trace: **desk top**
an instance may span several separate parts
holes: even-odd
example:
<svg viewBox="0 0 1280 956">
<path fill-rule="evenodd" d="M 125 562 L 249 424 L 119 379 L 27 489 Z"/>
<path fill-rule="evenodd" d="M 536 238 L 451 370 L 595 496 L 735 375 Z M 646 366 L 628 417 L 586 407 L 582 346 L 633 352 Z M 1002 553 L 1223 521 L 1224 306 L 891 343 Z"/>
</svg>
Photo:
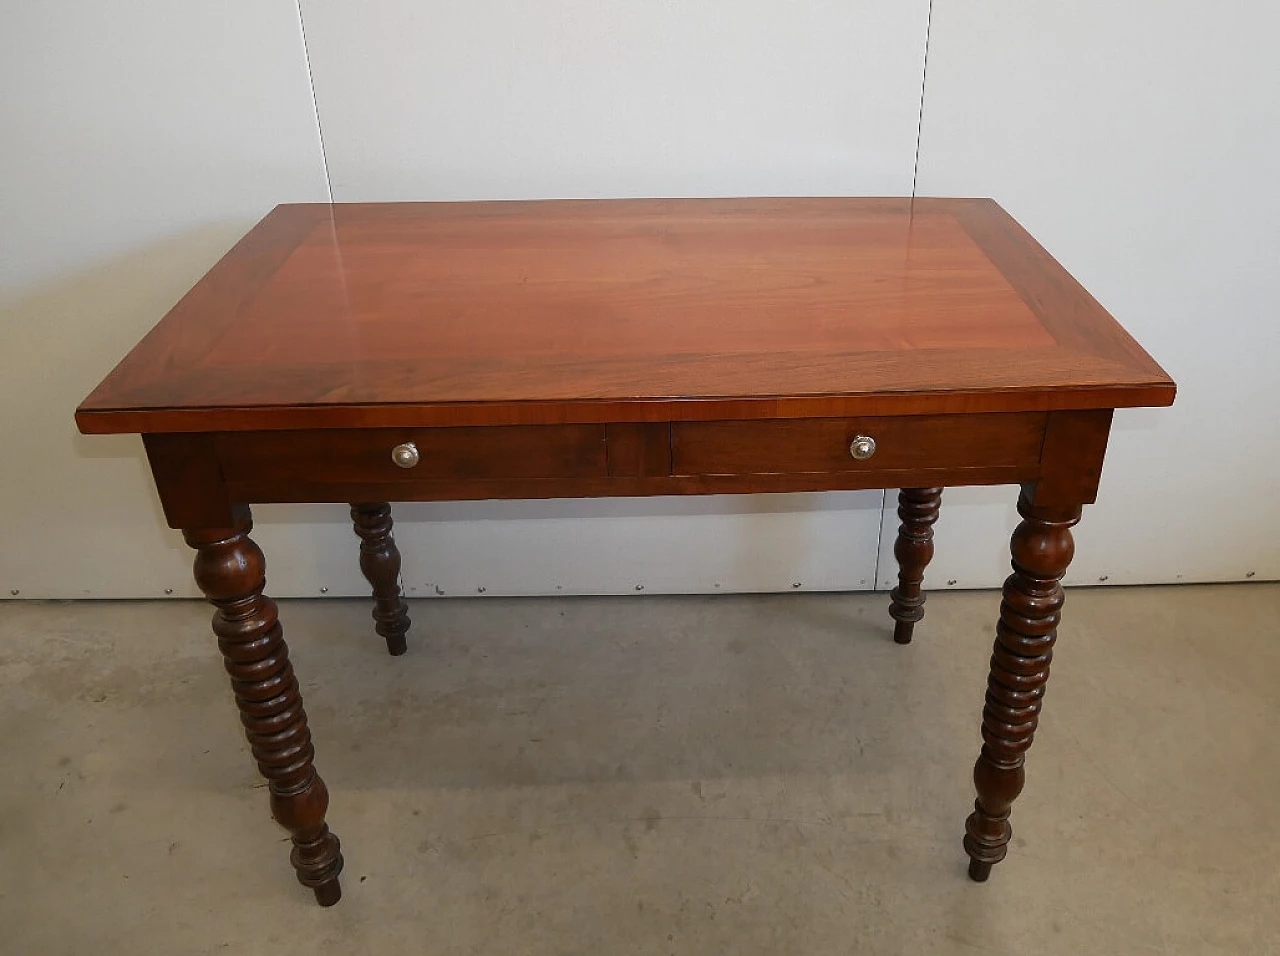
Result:
<svg viewBox="0 0 1280 956">
<path fill-rule="evenodd" d="M 1076 409 L 1171 404 L 1176 388 L 1167 375 L 1089 294 L 1003 210 L 989 199 L 730 199 L 282 205 L 273 210 L 188 293 L 79 407 L 76 421 L 86 433 L 724 419 Z"/>
</svg>

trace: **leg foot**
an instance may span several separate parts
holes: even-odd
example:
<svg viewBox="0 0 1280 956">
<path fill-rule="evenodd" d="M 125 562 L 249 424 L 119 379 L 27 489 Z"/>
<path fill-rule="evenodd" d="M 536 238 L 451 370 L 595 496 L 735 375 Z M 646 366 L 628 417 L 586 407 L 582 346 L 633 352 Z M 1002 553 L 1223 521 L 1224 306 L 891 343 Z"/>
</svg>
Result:
<svg viewBox="0 0 1280 956">
<path fill-rule="evenodd" d="M 1004 584 L 982 723 L 983 746 L 973 772 L 977 796 L 974 810 L 967 820 L 964 847 L 971 859 L 970 877 L 984 881 L 993 865 L 1005 857 L 1012 832 L 1009 820 L 1011 807 L 1024 785 L 1024 759 L 1037 727 L 1063 603 L 1063 592 L 1059 583 L 1073 555 L 1074 545 L 1070 529 L 1080 520 L 1081 506 L 1036 506 L 1023 494 L 1018 505 L 1022 520 L 1011 538 L 1012 573 Z"/>
<path fill-rule="evenodd" d="M 895 620 L 894 641 L 899 644 L 911 643 L 915 624 L 924 618 L 925 596 L 922 591 L 924 572 L 934 553 L 933 526 L 938 517 L 942 488 L 901 489 L 899 497 L 898 514 L 901 522 L 894 548 L 894 553 L 899 565 L 899 583 L 891 592 L 890 616 Z"/>
<path fill-rule="evenodd" d="M 896 621 L 895 625 L 893 638 L 895 643 L 902 645 L 911 643 L 913 638 L 915 622 L 901 621 Z"/>
<path fill-rule="evenodd" d="M 982 883 L 987 881 L 990 875 L 992 868 L 992 863 L 984 863 L 971 859 L 969 863 L 968 872 L 970 879 L 975 882 Z"/>
<path fill-rule="evenodd" d="M 372 613 L 376 632 L 385 639 L 389 653 L 394 656 L 405 654 L 407 647 L 406 634 L 410 624 L 407 607 L 402 599 L 399 584 L 401 557 L 392 535 L 393 521 L 390 504 L 383 503 L 356 503 L 351 505 L 351 515 L 355 531 L 361 540 L 360 559 L 361 571 L 372 587 L 375 605 Z"/>
<path fill-rule="evenodd" d="M 273 817 L 289 831 L 294 845 L 290 858 L 300 882 L 314 889 L 321 905 L 331 905 L 339 897 L 338 878 L 343 866 L 339 841 L 325 823 L 329 792 L 313 765 L 314 751 L 303 705 L 274 602 L 264 595 L 265 567 L 262 552 L 248 536 L 251 525 L 247 512 L 237 528 L 188 530 L 183 537 L 197 552 L 194 567 L 195 580 L 216 608 L 213 625 L 252 754 L 268 783 Z"/>
<path fill-rule="evenodd" d="M 340 901 L 342 892 L 339 880 L 335 878 L 313 888 L 314 895 L 318 904 L 323 907 L 333 906 Z"/>
</svg>

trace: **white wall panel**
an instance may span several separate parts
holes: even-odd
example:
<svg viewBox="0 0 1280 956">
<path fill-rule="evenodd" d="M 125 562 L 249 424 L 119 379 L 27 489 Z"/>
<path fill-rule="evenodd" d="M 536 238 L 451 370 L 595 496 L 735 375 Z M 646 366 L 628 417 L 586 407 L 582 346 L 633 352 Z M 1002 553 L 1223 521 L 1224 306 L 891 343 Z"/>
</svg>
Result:
<svg viewBox="0 0 1280 956">
<path fill-rule="evenodd" d="M 337 201 L 663 196 L 907 194 L 911 186 L 928 0 L 805 0 L 744 4 L 735 0 L 563 0 L 365 0 L 304 0 L 302 7 L 334 192 Z"/>
<path fill-rule="evenodd" d="M 75 406 L 120 358 L 253 222 L 279 201 L 325 200 L 327 191 L 296 7 L 291 0 L 226 0 L 217 4 L 177 4 L 148 0 L 7 3 L 0 15 L 0 431 L 0 597 L 160 596 L 165 588 L 190 594 L 190 551 L 164 525 L 137 437 L 79 437 L 72 419 Z"/>
<path fill-rule="evenodd" d="M 1098 504 L 1086 509 L 1069 583 L 1176 582 L 1280 577 L 1280 501 L 1273 487 L 1280 470 L 1280 379 L 1275 370 L 1280 351 L 1280 192 L 1275 183 L 1280 140 L 1280 95 L 1273 39 L 1280 34 L 1280 6 L 1243 0 L 1215 5 L 1180 2 L 1029 4 L 1006 0 L 935 0 L 923 119 L 919 195 L 990 195 L 1002 203 L 1140 339 L 1180 384 L 1174 408 L 1117 412 Z M 1003 558 L 1016 490 L 958 489 L 945 495 L 929 585 L 993 586 L 1008 572 Z M 882 545 L 888 555 L 897 522 L 890 502 Z M 881 561 L 881 584 L 892 578 L 891 564 Z"/>
<path fill-rule="evenodd" d="M 863 590 L 873 587 L 876 538 L 880 519 L 881 492 L 556 501 L 405 504 L 396 506 L 397 540 L 403 556 L 403 582 L 410 597 L 570 594 L 705 593 L 738 591 Z M 272 594 L 315 595 L 361 595 L 368 589 L 357 568 L 358 547 L 341 506 L 276 506 L 254 509 L 260 519 L 255 536 L 267 553 Z"/>
</svg>

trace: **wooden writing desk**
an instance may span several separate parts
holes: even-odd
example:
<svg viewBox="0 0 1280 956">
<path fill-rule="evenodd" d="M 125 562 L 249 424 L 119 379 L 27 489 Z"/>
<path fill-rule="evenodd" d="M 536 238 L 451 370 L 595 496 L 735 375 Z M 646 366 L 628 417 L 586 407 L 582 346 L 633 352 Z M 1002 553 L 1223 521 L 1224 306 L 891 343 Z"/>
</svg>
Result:
<svg viewBox="0 0 1280 956">
<path fill-rule="evenodd" d="M 754 199 L 280 206 L 252 230 L 117 367 L 76 411 L 83 433 L 142 433 L 167 520 L 196 551 L 195 579 L 216 608 L 213 624 L 254 757 L 270 786 L 272 815 L 293 835 L 292 865 L 323 906 L 339 900 L 340 843 L 324 822 L 329 793 L 314 767 L 310 732 L 273 601 L 264 595 L 264 556 L 250 537 L 250 503 L 347 501 L 360 539 L 360 566 L 373 587 L 376 627 L 392 654 L 404 653 L 409 619 L 397 585 L 401 560 L 392 537 L 391 501 L 900 488 L 899 585 L 890 594 L 896 641 L 906 644 L 923 613 L 922 584 L 943 485 L 1020 483 L 1020 523 L 1012 538 L 1013 573 L 1004 584 L 974 778 L 978 796 L 963 837 L 973 879 L 982 881 L 1007 852 L 1010 806 L 1023 787 L 1023 761 L 1037 724 L 1063 600 L 1061 586 L 1083 504 L 1094 502 L 1114 407 L 1170 405 L 1176 389 L 1167 375 L 1074 280 L 999 207 L 987 200 Z"/>
</svg>

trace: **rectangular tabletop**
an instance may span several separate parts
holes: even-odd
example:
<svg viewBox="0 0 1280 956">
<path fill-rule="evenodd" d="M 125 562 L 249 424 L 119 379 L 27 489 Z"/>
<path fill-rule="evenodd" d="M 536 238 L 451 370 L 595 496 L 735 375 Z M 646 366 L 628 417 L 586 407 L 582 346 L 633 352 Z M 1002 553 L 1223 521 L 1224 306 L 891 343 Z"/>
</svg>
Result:
<svg viewBox="0 0 1280 956">
<path fill-rule="evenodd" d="M 1175 387 L 1167 375 L 1078 283 L 993 201 L 960 199 L 729 199 L 281 205 L 232 249 L 91 394 L 76 413 L 81 430 L 89 433 L 649 421 L 1108 408 L 1172 403 Z"/>
</svg>

